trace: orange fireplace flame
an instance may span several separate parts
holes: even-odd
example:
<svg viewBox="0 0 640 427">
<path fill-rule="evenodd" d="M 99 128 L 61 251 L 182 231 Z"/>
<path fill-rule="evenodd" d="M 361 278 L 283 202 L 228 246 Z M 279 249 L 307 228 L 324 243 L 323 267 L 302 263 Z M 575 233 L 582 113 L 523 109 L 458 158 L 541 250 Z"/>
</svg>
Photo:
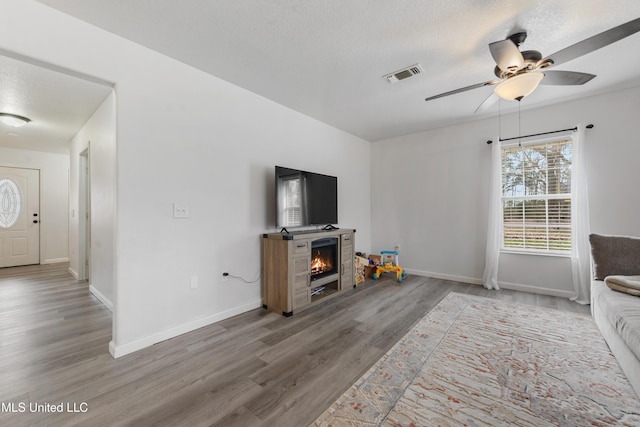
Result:
<svg viewBox="0 0 640 427">
<path fill-rule="evenodd" d="M 333 266 L 330 259 L 323 258 L 319 250 L 318 250 L 316 254 L 311 263 L 311 271 L 312 275 L 316 274 L 320 274 L 333 268 Z"/>
</svg>

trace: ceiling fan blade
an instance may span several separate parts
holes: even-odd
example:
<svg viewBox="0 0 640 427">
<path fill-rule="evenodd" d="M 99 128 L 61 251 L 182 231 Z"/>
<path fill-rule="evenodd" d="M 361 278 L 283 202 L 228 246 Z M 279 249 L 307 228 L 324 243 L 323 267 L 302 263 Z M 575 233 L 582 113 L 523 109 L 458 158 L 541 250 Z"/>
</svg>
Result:
<svg viewBox="0 0 640 427">
<path fill-rule="evenodd" d="M 541 60 L 541 62 L 550 59 L 553 61 L 553 65 L 557 65 L 574 59 L 620 40 L 640 31 L 640 18 L 638 18 L 593 36 L 557 52 Z"/>
<path fill-rule="evenodd" d="M 550 85 L 583 85 L 591 80 L 596 77 L 596 75 L 585 73 L 568 71 L 550 70 L 543 71 L 545 76 L 541 82 L 541 84 Z"/>
<path fill-rule="evenodd" d="M 461 88 L 446 92 L 433 96 L 426 98 L 425 101 L 428 101 L 448 96 L 463 92 L 474 89 L 479 88 L 484 86 L 493 85 L 500 82 L 502 80 L 493 80 L 489 81 L 472 85 Z"/>
<path fill-rule="evenodd" d="M 480 104 L 474 112 L 474 114 L 477 113 L 485 111 L 499 100 L 499 96 L 494 92 L 492 91 L 490 95 Z"/>
<path fill-rule="evenodd" d="M 497 65 L 503 72 L 507 71 L 514 73 L 524 67 L 524 58 L 516 45 L 511 39 L 507 39 L 488 44 L 490 51 Z"/>
</svg>

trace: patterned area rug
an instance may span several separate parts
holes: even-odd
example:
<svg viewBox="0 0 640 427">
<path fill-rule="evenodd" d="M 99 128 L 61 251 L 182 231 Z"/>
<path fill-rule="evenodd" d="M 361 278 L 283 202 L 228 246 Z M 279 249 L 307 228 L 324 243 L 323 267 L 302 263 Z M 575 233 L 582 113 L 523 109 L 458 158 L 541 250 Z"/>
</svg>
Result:
<svg viewBox="0 0 640 427">
<path fill-rule="evenodd" d="M 311 426 L 551 426 L 640 426 L 640 402 L 605 343 L 590 316 L 454 293 L 444 299 L 326 411 Z"/>
</svg>

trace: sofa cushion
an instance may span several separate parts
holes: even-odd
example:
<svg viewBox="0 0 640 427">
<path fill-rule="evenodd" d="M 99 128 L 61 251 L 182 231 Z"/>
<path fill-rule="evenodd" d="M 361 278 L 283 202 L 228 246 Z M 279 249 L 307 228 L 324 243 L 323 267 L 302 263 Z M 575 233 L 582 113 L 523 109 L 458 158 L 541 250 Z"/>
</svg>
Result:
<svg viewBox="0 0 640 427">
<path fill-rule="evenodd" d="M 591 234 L 589 238 L 591 246 L 591 251 L 593 266 L 594 278 L 598 280 L 604 280 L 606 276 L 615 275 L 640 275 L 640 238 L 636 238 L 620 236 L 607 236 L 595 234 Z"/>
<path fill-rule="evenodd" d="M 591 288 L 593 304 L 599 306 L 601 311 L 606 317 L 609 324 L 614 328 L 636 357 L 640 360 L 640 298 L 620 292 L 613 291 L 607 287 L 603 281 L 593 280 Z"/>
</svg>

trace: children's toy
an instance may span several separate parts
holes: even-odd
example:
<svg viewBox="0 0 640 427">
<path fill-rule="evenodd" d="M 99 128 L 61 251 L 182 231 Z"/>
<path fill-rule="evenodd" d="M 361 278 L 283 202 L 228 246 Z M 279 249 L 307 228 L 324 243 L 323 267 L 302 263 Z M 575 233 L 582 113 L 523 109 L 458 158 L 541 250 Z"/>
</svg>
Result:
<svg viewBox="0 0 640 427">
<path fill-rule="evenodd" d="M 368 259 L 356 255 L 354 262 L 356 273 L 355 278 L 356 276 L 356 285 L 359 285 L 365 282 L 365 266 L 367 266 L 369 261 Z"/>
<path fill-rule="evenodd" d="M 381 251 L 381 265 L 377 267 L 374 273 L 373 278 L 377 280 L 383 272 L 395 272 L 397 281 L 402 282 L 403 278 L 406 277 L 406 273 L 403 268 L 399 265 L 398 258 L 398 251 Z"/>
</svg>

